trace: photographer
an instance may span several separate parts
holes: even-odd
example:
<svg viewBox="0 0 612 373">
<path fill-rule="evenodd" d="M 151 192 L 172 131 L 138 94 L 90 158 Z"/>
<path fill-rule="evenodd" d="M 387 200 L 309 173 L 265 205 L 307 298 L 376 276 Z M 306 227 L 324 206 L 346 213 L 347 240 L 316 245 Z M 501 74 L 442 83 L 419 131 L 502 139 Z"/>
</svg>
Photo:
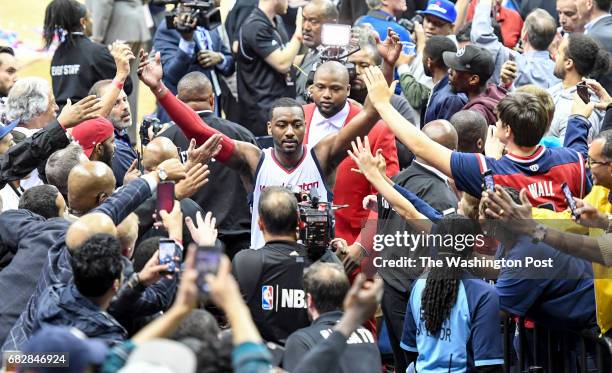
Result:
<svg viewBox="0 0 612 373">
<path fill-rule="evenodd" d="M 258 224 L 263 233 L 266 243 L 263 247 L 257 250 L 244 250 L 235 255 L 233 262 L 233 272 L 239 284 L 240 289 L 256 324 L 264 340 L 283 343 L 290 334 L 299 329 L 309 325 L 303 279 L 304 269 L 317 259 L 315 253 L 311 252 L 304 246 L 297 243 L 296 232 L 298 225 L 298 205 L 295 196 L 285 187 L 269 186 L 262 190 L 258 208 L 260 213 Z"/>
<path fill-rule="evenodd" d="M 198 25 L 198 17 L 193 17 L 189 8 L 179 3 L 177 8 L 178 12 L 172 25 L 168 25 L 165 19 L 159 26 L 154 37 L 153 49 L 161 52 L 162 65 L 164 69 L 164 83 L 173 93 L 177 93 L 177 85 L 180 79 L 188 73 L 194 71 L 201 71 L 210 79 L 213 84 L 214 95 L 217 101 L 222 92 L 220 75 L 229 76 L 234 73 L 234 60 L 229 49 L 223 42 L 220 27 L 210 30 Z M 220 107 L 217 102 L 216 108 Z"/>
</svg>

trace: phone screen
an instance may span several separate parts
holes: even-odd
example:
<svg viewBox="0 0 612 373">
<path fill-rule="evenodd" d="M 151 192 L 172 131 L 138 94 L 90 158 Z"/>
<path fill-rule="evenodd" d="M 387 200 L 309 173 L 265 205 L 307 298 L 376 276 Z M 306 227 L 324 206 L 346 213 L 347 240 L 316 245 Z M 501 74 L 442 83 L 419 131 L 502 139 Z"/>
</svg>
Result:
<svg viewBox="0 0 612 373">
<path fill-rule="evenodd" d="M 205 280 L 206 274 L 216 274 L 218 271 L 222 252 L 215 247 L 200 247 L 197 248 L 196 257 L 196 269 L 198 273 L 197 285 L 201 293 L 209 293 L 209 288 Z"/>
<path fill-rule="evenodd" d="M 174 182 L 163 182 L 158 184 L 157 189 L 157 211 L 166 210 L 164 211 L 171 212 L 174 204 Z"/>
<path fill-rule="evenodd" d="M 579 216 L 576 211 L 577 207 L 567 183 L 563 183 L 561 187 L 563 193 L 567 203 L 573 216 L 576 218 L 580 217 Z"/>
<path fill-rule="evenodd" d="M 165 239 L 160 239 L 159 244 L 159 264 L 168 264 L 168 269 L 164 273 L 172 273 L 176 272 L 177 264 L 174 258 L 176 255 L 176 245 L 173 240 Z"/>
<path fill-rule="evenodd" d="M 486 191 L 491 192 L 495 192 L 495 190 L 494 185 L 495 187 L 494 181 L 493 174 L 491 170 L 488 170 L 483 173 L 484 186 Z"/>
<path fill-rule="evenodd" d="M 351 34 L 351 25 L 333 24 L 322 24 L 321 38 L 322 44 L 328 46 L 347 46 L 350 44 Z"/>
<path fill-rule="evenodd" d="M 586 104 L 590 102 L 590 95 L 588 90 L 588 86 L 584 83 L 582 82 L 577 85 L 577 93 L 584 103 Z"/>
</svg>

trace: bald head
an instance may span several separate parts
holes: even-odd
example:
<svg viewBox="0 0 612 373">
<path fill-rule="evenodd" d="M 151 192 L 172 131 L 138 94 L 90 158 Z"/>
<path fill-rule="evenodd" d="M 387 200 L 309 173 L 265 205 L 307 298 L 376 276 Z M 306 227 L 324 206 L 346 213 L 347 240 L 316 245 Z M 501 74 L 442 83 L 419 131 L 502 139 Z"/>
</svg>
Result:
<svg viewBox="0 0 612 373">
<path fill-rule="evenodd" d="M 148 171 L 152 171 L 156 169 L 159 164 L 168 159 L 180 159 L 176 145 L 168 138 L 160 136 L 153 139 L 144 149 L 142 162 L 145 170 Z"/>
<path fill-rule="evenodd" d="M 117 237 L 119 241 L 123 255 L 128 258 L 132 256 L 135 244 L 138 238 L 139 221 L 138 216 L 134 213 L 130 213 L 117 227 Z"/>
<path fill-rule="evenodd" d="M 549 46 L 555 37 L 557 30 L 556 20 L 545 10 L 538 8 L 530 13 L 525 19 L 524 28 L 528 40 L 532 47 L 541 51 L 547 50 Z"/>
<path fill-rule="evenodd" d="M 345 85 L 349 85 L 349 76 L 348 71 L 345 66 L 340 63 L 336 61 L 328 61 L 318 66 L 315 72 L 314 78 L 315 82 L 318 78 L 327 77 L 333 77 L 333 80 L 341 84 Z"/>
<path fill-rule="evenodd" d="M 458 151 L 470 153 L 481 153 L 484 149 L 484 145 L 486 140 L 488 127 L 485 118 L 478 112 L 470 110 L 461 110 L 453 115 L 450 119 L 450 121 L 457 131 L 458 137 Z"/>
<path fill-rule="evenodd" d="M 296 231 L 298 219 L 298 209 L 297 200 L 293 194 L 286 188 L 275 186 L 271 186 L 263 189 L 259 201 L 258 208 L 261 222 L 263 223 L 263 229 L 265 234 L 278 235 L 294 235 Z"/>
<path fill-rule="evenodd" d="M 214 104 L 214 99 L 212 83 L 203 72 L 195 71 L 187 74 L 180 80 L 177 86 L 177 97 L 184 102 L 194 110 L 196 111 L 207 110 L 213 110 Z"/>
<path fill-rule="evenodd" d="M 71 224 L 67 232 L 65 241 L 68 248 L 71 252 L 76 251 L 83 243 L 96 234 L 107 234 L 116 237 L 117 235 L 117 230 L 111 218 L 107 215 L 103 213 L 91 213 L 83 216 Z"/>
<path fill-rule="evenodd" d="M 457 132 L 453 126 L 449 121 L 443 120 L 435 120 L 428 123 L 424 126 L 422 130 L 429 138 L 438 143 L 451 150 L 456 150 L 458 142 L 458 137 Z"/>
<path fill-rule="evenodd" d="M 110 167 L 104 163 L 95 161 L 89 161 L 74 166 L 70 172 L 68 178 L 68 204 L 73 214 L 81 215 L 86 213 L 97 206 L 113 193 L 116 183 L 114 175 Z"/>
</svg>

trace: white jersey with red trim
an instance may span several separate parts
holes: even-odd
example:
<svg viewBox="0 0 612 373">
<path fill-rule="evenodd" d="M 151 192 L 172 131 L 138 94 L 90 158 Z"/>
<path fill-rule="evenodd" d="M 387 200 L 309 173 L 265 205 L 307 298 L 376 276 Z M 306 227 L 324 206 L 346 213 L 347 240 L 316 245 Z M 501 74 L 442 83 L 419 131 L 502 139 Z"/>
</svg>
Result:
<svg viewBox="0 0 612 373">
<path fill-rule="evenodd" d="M 274 155 L 273 148 L 269 148 L 262 150 L 262 154 L 255 175 L 255 181 L 252 204 L 251 243 L 251 248 L 257 249 L 263 246 L 265 242 L 263 235 L 257 223 L 259 217 L 258 206 L 261 192 L 265 187 L 272 186 L 286 186 L 297 187 L 305 191 L 309 191 L 313 188 L 317 190 L 322 202 L 331 202 L 331 193 L 328 189 L 320 166 L 313 149 L 304 148 L 303 156 L 296 167 L 291 170 L 285 169 L 276 159 Z"/>
</svg>

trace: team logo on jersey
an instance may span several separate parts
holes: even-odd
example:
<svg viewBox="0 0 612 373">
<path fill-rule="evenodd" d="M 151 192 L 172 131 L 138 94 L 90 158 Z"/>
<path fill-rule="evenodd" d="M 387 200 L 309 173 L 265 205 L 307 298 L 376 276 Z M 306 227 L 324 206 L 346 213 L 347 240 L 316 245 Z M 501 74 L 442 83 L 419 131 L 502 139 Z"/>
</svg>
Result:
<svg viewBox="0 0 612 373">
<path fill-rule="evenodd" d="M 529 165 L 529 169 L 534 172 L 538 171 L 539 170 L 539 166 L 538 164 L 534 164 L 530 166 Z"/>
<path fill-rule="evenodd" d="M 457 49 L 456 56 L 459 57 L 463 56 L 465 52 L 465 48 L 460 48 L 458 51 Z"/>
<path fill-rule="evenodd" d="M 263 287 L 262 285 L 262 303 L 261 305 L 263 310 L 273 310 L 274 306 L 274 291 L 272 286 L 268 285 L 264 285 Z"/>
</svg>

